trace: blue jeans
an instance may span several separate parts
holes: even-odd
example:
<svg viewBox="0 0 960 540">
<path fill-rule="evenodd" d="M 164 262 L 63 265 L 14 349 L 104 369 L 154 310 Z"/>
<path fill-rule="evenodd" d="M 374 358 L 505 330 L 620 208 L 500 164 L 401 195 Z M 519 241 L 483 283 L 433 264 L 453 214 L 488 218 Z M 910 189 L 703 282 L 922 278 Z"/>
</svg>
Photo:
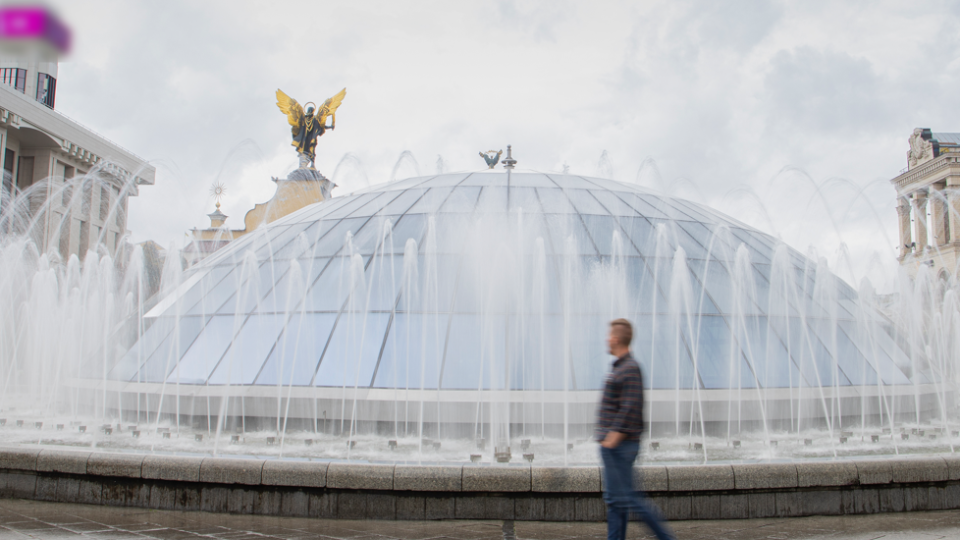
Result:
<svg viewBox="0 0 960 540">
<path fill-rule="evenodd" d="M 673 537 L 661 520 L 659 513 L 640 490 L 635 489 L 633 478 L 633 465 L 639 452 L 639 441 L 623 441 L 616 448 L 608 449 L 601 446 L 601 455 L 603 463 L 604 498 L 607 508 L 608 540 L 625 540 L 627 525 L 631 513 L 637 515 L 660 540 L 672 540 Z"/>
</svg>

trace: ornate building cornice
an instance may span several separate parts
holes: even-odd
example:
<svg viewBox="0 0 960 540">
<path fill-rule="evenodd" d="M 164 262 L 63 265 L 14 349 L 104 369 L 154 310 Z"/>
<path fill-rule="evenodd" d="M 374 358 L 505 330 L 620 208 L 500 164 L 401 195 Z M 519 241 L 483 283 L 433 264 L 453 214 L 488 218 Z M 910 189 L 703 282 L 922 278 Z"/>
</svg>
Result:
<svg viewBox="0 0 960 540">
<path fill-rule="evenodd" d="M 891 182 L 899 194 L 904 195 L 918 189 L 926 187 L 938 181 L 944 180 L 947 176 L 960 175 L 960 155 L 950 153 L 926 162 L 895 177 Z"/>
<path fill-rule="evenodd" d="M 20 116 L 7 110 L 0 108 L 0 124 L 4 127 L 10 128 L 19 129 L 22 120 Z"/>
</svg>

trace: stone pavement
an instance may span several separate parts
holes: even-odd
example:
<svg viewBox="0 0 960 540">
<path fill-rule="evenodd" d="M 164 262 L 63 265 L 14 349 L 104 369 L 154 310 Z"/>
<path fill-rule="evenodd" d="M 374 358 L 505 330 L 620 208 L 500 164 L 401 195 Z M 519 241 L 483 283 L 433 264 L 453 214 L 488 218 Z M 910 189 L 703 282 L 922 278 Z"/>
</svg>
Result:
<svg viewBox="0 0 960 540">
<path fill-rule="evenodd" d="M 230 540 L 300 539 L 403 540 L 498 540 L 504 538 L 503 521 L 358 521 L 271 517 L 154 510 L 2 499 L 0 503 L 0 540 L 24 540 L 30 538 L 66 540 L 191 540 L 200 538 Z M 679 539 L 717 539 L 737 540 L 782 539 L 832 539 L 839 540 L 960 538 L 960 511 L 939 511 L 870 515 L 710 521 L 681 521 L 670 523 Z M 533 540 L 605 539 L 605 523 L 516 522 L 514 526 L 517 538 Z M 632 523 L 628 531 L 631 539 L 648 538 L 647 531 Z"/>
</svg>

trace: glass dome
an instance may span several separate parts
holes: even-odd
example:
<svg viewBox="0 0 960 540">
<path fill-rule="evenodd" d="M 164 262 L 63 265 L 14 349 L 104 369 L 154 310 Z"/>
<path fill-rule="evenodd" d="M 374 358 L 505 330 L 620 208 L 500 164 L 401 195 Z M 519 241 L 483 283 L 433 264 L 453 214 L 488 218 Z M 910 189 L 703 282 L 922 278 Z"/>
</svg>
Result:
<svg viewBox="0 0 960 540">
<path fill-rule="evenodd" d="M 144 334 L 107 376 L 111 380 L 154 388 L 197 387 L 195 395 L 343 397 L 340 415 L 359 414 L 358 404 L 393 401 L 392 412 L 369 413 L 381 419 L 396 413 L 397 401 L 437 402 L 435 415 L 470 415 L 470 403 L 526 407 L 531 404 L 583 402 L 583 423 L 592 420 L 593 401 L 610 365 L 604 341 L 609 320 L 626 316 L 635 326 L 633 347 L 652 395 L 654 420 L 677 421 L 686 414 L 729 419 L 731 403 L 743 414 L 743 400 L 753 399 L 760 416 L 819 417 L 861 414 L 864 400 L 887 387 L 927 383 L 922 372 L 908 378 L 910 359 L 895 342 L 884 319 L 858 303 L 855 291 L 822 267 L 772 237 L 709 208 L 611 180 L 559 174 L 491 171 L 410 178 L 309 206 L 242 237 L 187 271 L 178 287 L 164 297 L 144 316 Z M 800 397 L 815 390 L 818 396 L 805 410 Z M 711 400 L 724 404 L 725 412 L 702 407 Z"/>
</svg>

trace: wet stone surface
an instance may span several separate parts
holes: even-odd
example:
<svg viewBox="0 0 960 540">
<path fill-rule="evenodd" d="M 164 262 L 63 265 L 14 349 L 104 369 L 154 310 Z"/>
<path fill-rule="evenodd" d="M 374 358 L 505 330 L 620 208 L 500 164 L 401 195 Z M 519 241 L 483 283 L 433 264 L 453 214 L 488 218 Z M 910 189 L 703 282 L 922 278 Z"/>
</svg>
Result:
<svg viewBox="0 0 960 540">
<path fill-rule="evenodd" d="M 440 521 L 364 521 L 276 517 L 150 510 L 2 499 L 0 503 L 0 540 L 42 539 L 103 540 L 191 540 L 201 538 L 231 540 L 296 539 L 417 540 L 491 540 L 503 538 L 503 522 L 454 520 Z M 945 511 L 861 516 L 824 516 L 800 518 L 705 521 L 675 521 L 670 524 L 679 539 L 702 539 L 713 538 L 733 540 L 786 539 L 814 539 L 861 540 L 882 538 L 911 539 L 960 538 L 960 512 Z M 517 522 L 513 523 L 517 538 L 528 540 L 602 539 L 606 537 L 605 523 Z M 631 523 L 627 538 L 635 539 L 652 537 L 642 526 Z"/>
</svg>

